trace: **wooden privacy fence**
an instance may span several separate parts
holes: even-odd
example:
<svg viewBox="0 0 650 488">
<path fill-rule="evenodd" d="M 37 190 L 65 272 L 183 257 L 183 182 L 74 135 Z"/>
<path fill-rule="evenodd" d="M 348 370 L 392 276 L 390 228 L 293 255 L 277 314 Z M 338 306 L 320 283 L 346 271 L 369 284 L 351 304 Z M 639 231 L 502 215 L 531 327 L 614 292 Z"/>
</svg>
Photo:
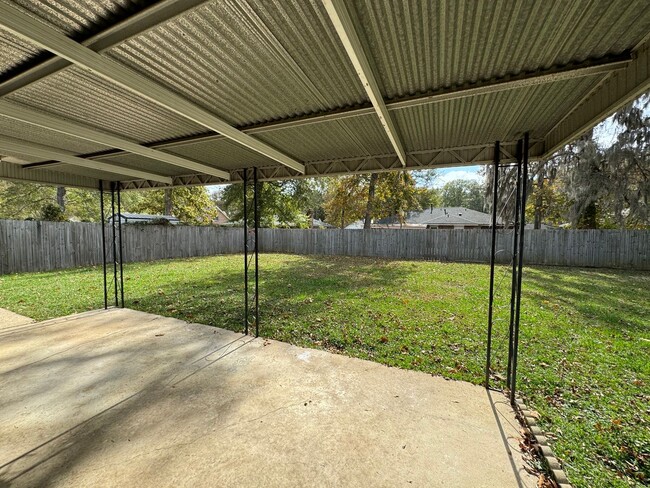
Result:
<svg viewBox="0 0 650 488">
<path fill-rule="evenodd" d="M 264 229 L 259 238 L 261 252 L 276 252 L 280 253 L 365 256 L 397 259 L 432 260 L 462 262 L 489 263 L 491 244 L 491 231 L 475 229 L 461 230 L 410 230 L 388 229 L 354 230 L 330 229 L 324 230 Z M 524 242 L 524 263 L 539 265 L 641 269 L 650 270 L 650 231 L 616 230 L 526 230 Z M 497 263 L 509 263 L 512 258 L 512 230 L 498 230 L 497 235 Z"/>
<path fill-rule="evenodd" d="M 44 271 L 102 264 L 101 224 L 91 223 L 23 221 L 0 220 L 0 274 L 36 271 Z M 226 229 L 211 227 L 138 225 L 123 225 L 124 262 L 152 261 L 164 259 L 239 253 L 243 251 L 243 230 L 234 228 Z M 112 260 L 111 225 L 106 225 L 107 259 Z"/>
<path fill-rule="evenodd" d="M 408 259 L 487 263 L 489 259 L 491 230 L 409 230 L 387 229 L 360 230 L 322 229 L 260 229 L 260 252 L 272 253 L 364 256 L 396 259 Z M 43 271 L 101 264 L 101 226 L 93 223 L 64 223 L 29 221 L 0 221 L 0 274 L 34 271 Z M 524 264 L 639 269 L 650 270 L 650 231 L 584 230 L 525 230 Z M 123 225 L 124 261 L 131 262 L 237 253 L 243 252 L 243 230 L 239 228 L 141 226 Z M 497 262 L 508 263 L 512 256 L 512 231 L 499 231 L 497 235 Z M 110 226 L 106 229 L 110 261 Z"/>
</svg>

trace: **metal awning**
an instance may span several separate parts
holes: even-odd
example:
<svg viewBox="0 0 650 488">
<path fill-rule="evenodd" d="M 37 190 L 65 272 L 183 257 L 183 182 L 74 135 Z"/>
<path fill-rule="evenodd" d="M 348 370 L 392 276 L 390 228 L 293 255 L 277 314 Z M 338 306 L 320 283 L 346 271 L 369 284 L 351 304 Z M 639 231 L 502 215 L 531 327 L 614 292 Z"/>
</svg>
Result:
<svg viewBox="0 0 650 488">
<path fill-rule="evenodd" d="M 500 141 L 502 163 L 514 159 L 516 141 L 529 132 L 531 159 L 549 155 L 650 88 L 650 4 L 645 0 L 595 0 L 590 2 L 553 0 L 459 1 L 375 0 L 247 1 L 145 0 L 2 0 L 0 12 L 0 178 L 98 189 L 100 180 L 118 183 L 124 189 L 220 183 L 241 180 L 244 168 L 259 167 L 260 180 L 487 163 L 494 160 L 494 141 Z"/>
</svg>

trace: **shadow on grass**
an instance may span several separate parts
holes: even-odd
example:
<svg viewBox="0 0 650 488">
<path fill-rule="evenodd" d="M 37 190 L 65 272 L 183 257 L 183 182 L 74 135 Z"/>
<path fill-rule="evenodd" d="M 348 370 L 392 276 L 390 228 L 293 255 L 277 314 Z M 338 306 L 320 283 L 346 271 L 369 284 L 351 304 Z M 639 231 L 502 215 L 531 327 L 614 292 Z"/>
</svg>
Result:
<svg viewBox="0 0 650 488">
<path fill-rule="evenodd" d="M 412 281 L 410 264 L 369 258 L 302 257 L 262 260 L 260 270 L 260 336 L 301 346 L 312 347 L 408 369 L 413 369 L 477 383 L 481 381 L 485 347 L 485 328 L 473 298 L 464 286 L 452 291 L 458 296 L 452 299 L 446 296 L 446 289 L 433 294 L 426 290 L 428 285 Z M 163 283 L 159 292 L 143 294 L 127 301 L 127 307 L 240 332 L 244 331 L 243 310 L 243 272 L 231 268 L 215 271 L 214 277 L 203 271 L 199 279 L 188 273 L 188 279 L 175 283 Z"/>
<path fill-rule="evenodd" d="M 292 309 L 294 319 L 309 319 L 315 307 L 300 307 L 301 303 L 323 302 L 337 296 L 348 296 L 355 293 L 366 294 L 373 290 L 390 287 L 399 287 L 405 280 L 404 271 L 386 261 L 368 259 L 366 263 L 350 265 L 349 260 L 335 258 L 329 259 L 318 257 L 285 262 L 267 267 L 264 262 L 260 262 L 260 277 L 261 325 L 266 317 Z M 220 270 L 214 277 L 188 280 L 183 282 L 161 283 L 158 292 L 140 296 L 127 295 L 126 306 L 136 309 L 236 331 L 243 330 L 244 284 L 243 271 Z M 248 295 L 252 303 L 254 294 L 252 278 Z"/>
<path fill-rule="evenodd" d="M 524 281 L 533 285 L 525 291 L 540 301 L 551 297 L 584 316 L 596 320 L 588 323 L 596 325 L 606 325 L 618 332 L 627 331 L 635 333 L 649 330 L 649 312 L 645 305 L 650 299 L 650 273 L 644 272 L 580 269 L 573 269 L 568 274 L 565 269 L 533 268 L 527 271 Z M 646 300 L 641 298 L 644 294 L 648 296 Z"/>
</svg>

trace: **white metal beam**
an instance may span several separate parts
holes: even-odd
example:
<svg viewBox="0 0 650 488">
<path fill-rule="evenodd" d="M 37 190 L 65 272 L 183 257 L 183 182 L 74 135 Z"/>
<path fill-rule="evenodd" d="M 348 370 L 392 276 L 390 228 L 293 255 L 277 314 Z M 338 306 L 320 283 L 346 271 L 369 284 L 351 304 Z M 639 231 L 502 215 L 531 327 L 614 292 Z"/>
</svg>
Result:
<svg viewBox="0 0 650 488">
<path fill-rule="evenodd" d="M 555 152 L 594 126 L 650 89 L 650 44 L 647 40 L 633 55 L 633 60 L 623 69 L 611 73 L 603 83 L 579 106 L 545 136 L 545 158 L 549 157 Z"/>
<path fill-rule="evenodd" d="M 20 105 L 0 99 L 0 115 L 51 130 L 107 146 L 117 148 L 155 160 L 190 170 L 194 172 L 209 174 L 226 180 L 230 180 L 230 174 L 226 171 L 158 150 L 143 146 L 120 137 L 61 118 L 57 117 Z"/>
<path fill-rule="evenodd" d="M 352 19 L 343 0 L 323 0 L 324 5 L 331 20 L 345 49 L 378 116 L 402 165 L 406 167 L 406 154 L 403 145 L 380 90 L 369 59 L 364 50 Z"/>
<path fill-rule="evenodd" d="M 122 43 L 129 39 L 190 10 L 202 4 L 208 0 L 159 0 L 154 3 L 143 8 L 139 11 L 82 41 L 83 45 L 97 52 L 102 52 Z M 25 61 L 23 70 L 18 67 L 18 72 L 12 67 L 12 75 L 8 78 L 0 81 L 0 98 L 54 74 L 68 67 L 71 63 L 65 59 L 54 56 L 34 65 L 32 59 Z"/>
<path fill-rule="evenodd" d="M 272 159 L 300 173 L 304 173 L 304 165 L 267 144 L 242 132 L 208 111 L 166 88 L 124 66 L 116 61 L 101 55 L 69 38 L 54 29 L 31 17 L 12 5 L 0 1 L 0 27 L 22 38 L 99 75 L 107 80 L 226 137 L 254 151 Z"/>
<path fill-rule="evenodd" d="M 53 159 L 68 164 L 130 177 L 136 179 L 141 179 L 158 182 L 168 185 L 172 185 L 172 178 L 170 177 L 134 169 L 117 166 L 112 164 L 95 161 L 78 157 L 60 149 L 33 143 L 5 136 L 0 136 L 0 151 L 4 150 L 11 153 L 46 159 Z"/>
</svg>

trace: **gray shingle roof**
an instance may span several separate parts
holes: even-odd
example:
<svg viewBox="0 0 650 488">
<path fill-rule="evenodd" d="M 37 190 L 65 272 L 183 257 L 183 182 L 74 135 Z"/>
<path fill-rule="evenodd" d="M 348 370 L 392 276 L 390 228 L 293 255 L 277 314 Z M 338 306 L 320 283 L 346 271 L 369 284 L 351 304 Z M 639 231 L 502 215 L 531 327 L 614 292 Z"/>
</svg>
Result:
<svg viewBox="0 0 650 488">
<path fill-rule="evenodd" d="M 472 225 L 487 226 L 491 225 L 491 215 L 486 213 L 462 207 L 434 207 L 420 211 L 412 211 L 408 213 L 405 219 L 405 224 L 426 226 L 429 225 L 451 225 L 462 226 Z M 397 216 L 378 220 L 376 224 L 383 225 L 398 224 Z M 498 218 L 498 224 L 503 224 L 502 219 Z"/>
</svg>

